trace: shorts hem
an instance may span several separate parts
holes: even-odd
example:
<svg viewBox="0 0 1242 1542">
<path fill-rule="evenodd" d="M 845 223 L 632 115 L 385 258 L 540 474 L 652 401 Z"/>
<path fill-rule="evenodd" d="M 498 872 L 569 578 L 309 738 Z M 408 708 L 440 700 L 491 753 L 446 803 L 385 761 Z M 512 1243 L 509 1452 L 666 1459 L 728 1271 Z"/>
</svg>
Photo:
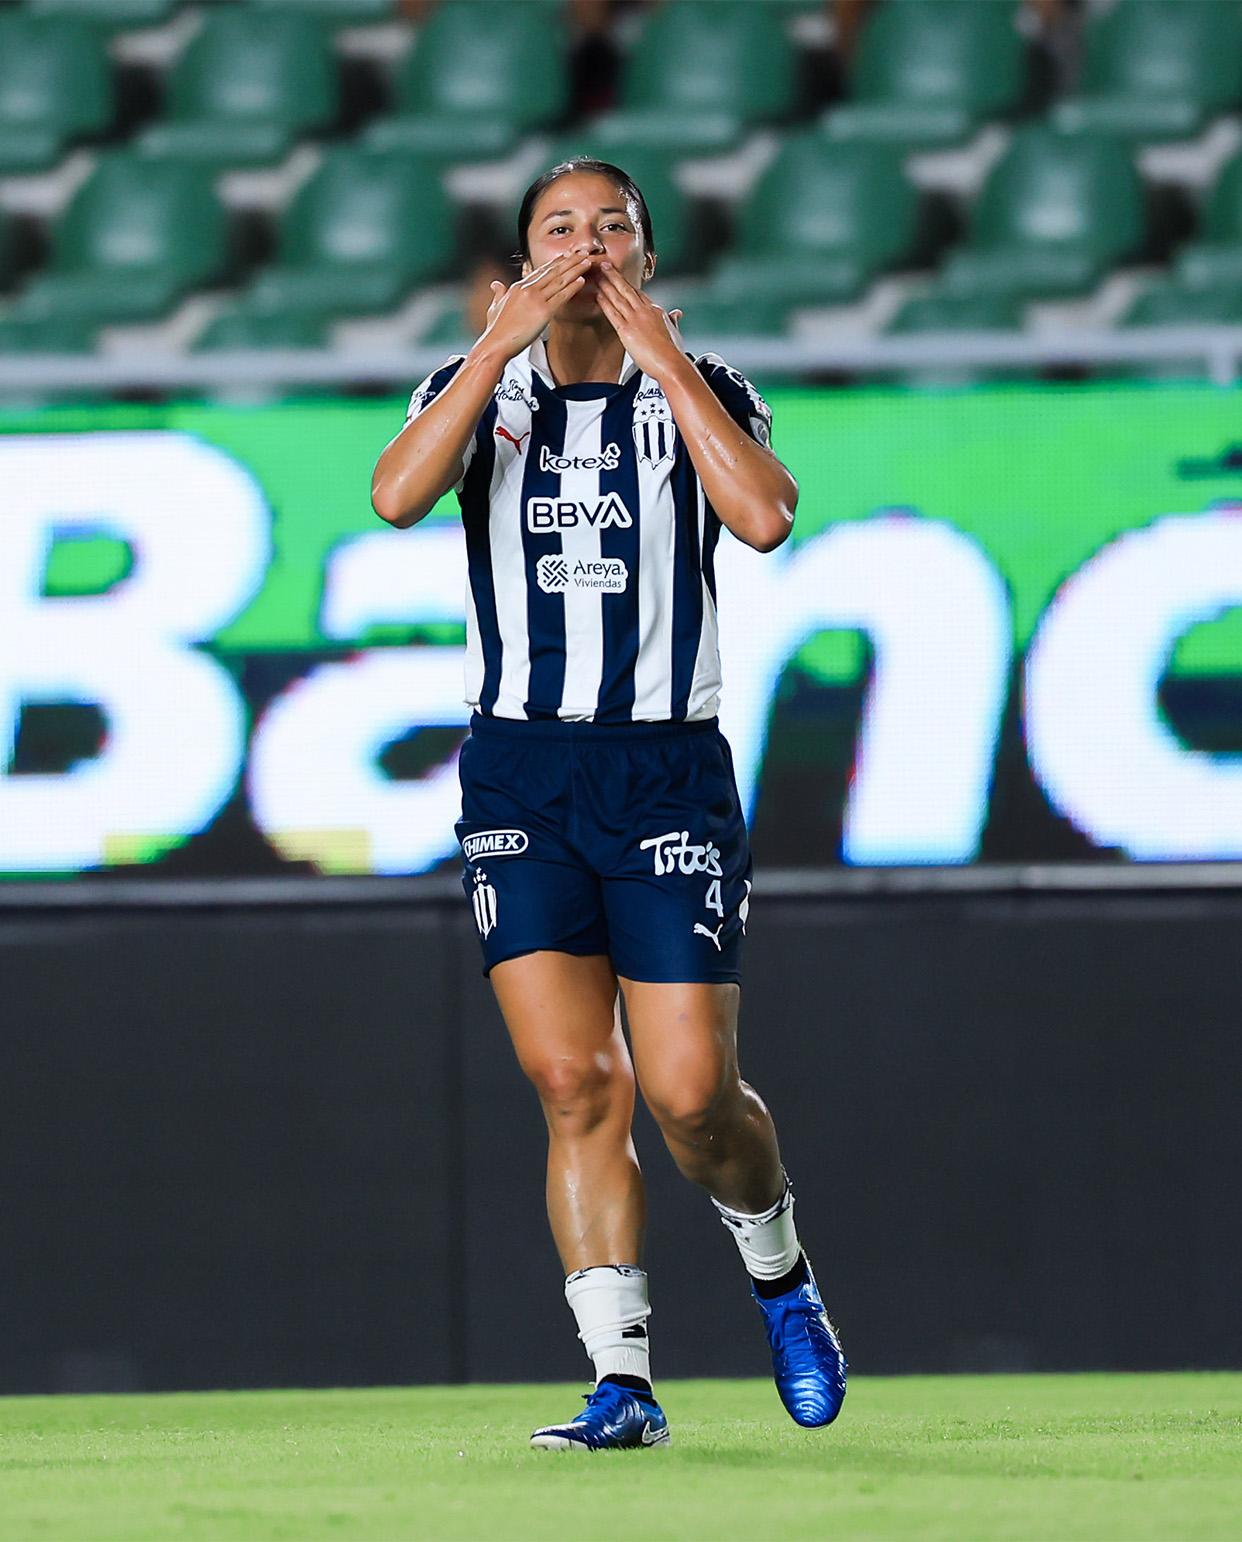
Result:
<svg viewBox="0 0 1242 1542">
<path fill-rule="evenodd" d="M 634 983 L 653 984 L 732 984 L 741 985 L 741 971 L 725 971 L 709 976 L 692 977 L 687 971 L 674 975 L 662 975 L 654 978 L 649 974 L 631 973 L 620 969 L 613 960 L 614 969 L 618 976 Z"/>
<path fill-rule="evenodd" d="M 539 944 L 533 946 L 514 949 L 500 957 L 485 961 L 482 970 L 483 977 L 487 978 L 494 967 L 517 958 L 528 956 L 536 952 L 555 952 L 574 957 L 608 957 L 606 949 L 590 946 L 579 947 Z"/>
</svg>

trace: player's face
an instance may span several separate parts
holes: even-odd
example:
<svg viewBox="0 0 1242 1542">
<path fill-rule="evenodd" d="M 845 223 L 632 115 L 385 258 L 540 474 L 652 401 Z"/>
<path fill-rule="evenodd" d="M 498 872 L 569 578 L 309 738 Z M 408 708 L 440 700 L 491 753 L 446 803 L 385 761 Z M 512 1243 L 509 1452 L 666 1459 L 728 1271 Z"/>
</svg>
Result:
<svg viewBox="0 0 1242 1542">
<path fill-rule="evenodd" d="M 654 269 L 654 255 L 645 252 L 637 208 L 611 180 L 593 173 L 567 173 L 545 188 L 535 206 L 528 229 L 529 261 L 523 268 L 528 273 L 564 252 L 589 254 L 594 260 L 581 290 L 565 305 L 561 314 L 570 319 L 585 320 L 598 314 L 598 264 L 606 260 L 633 286 L 639 289 Z"/>
</svg>

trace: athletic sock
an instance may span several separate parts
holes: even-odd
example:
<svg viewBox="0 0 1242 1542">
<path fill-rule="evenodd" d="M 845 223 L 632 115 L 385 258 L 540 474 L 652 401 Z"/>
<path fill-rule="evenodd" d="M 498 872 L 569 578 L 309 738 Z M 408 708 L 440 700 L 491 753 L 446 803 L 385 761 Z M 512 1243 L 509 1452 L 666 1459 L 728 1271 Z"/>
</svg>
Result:
<svg viewBox="0 0 1242 1542">
<path fill-rule="evenodd" d="M 587 1268 L 570 1275 L 565 1282 L 565 1297 L 578 1322 L 579 1336 L 594 1365 L 596 1381 L 624 1377 L 639 1379 L 649 1392 L 651 1387 L 649 1342 L 646 1323 L 651 1311 L 647 1297 L 647 1276 L 643 1270 L 629 1265 L 607 1265 Z"/>
<path fill-rule="evenodd" d="M 734 1239 L 749 1274 L 759 1288 L 761 1284 L 766 1287 L 760 1294 L 766 1295 L 772 1286 L 792 1277 L 795 1282 L 787 1287 L 794 1290 L 802 1280 L 796 1278 L 798 1270 L 805 1268 L 793 1218 L 793 1191 L 786 1174 L 783 1193 L 774 1205 L 760 1214 L 749 1214 L 729 1208 L 713 1198 L 712 1202 Z"/>
<path fill-rule="evenodd" d="M 763 1299 L 771 1299 L 795 1291 L 808 1281 L 809 1273 L 804 1254 L 800 1253 L 797 1261 L 792 1269 L 786 1274 L 775 1280 L 752 1279 L 756 1295 Z"/>
</svg>

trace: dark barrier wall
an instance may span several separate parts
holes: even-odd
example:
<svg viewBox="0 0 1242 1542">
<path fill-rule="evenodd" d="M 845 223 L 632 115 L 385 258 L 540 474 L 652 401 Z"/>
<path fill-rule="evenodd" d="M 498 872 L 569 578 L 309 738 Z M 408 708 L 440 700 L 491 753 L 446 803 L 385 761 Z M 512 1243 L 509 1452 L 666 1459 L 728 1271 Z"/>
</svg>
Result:
<svg viewBox="0 0 1242 1542">
<path fill-rule="evenodd" d="M 458 905 L 0 915 L 0 1323 L 0 1392 L 585 1377 L 542 1212 L 542 1118 L 514 1063 L 478 964 L 470 917 Z M 774 1106 L 798 1195 L 801 1227 L 855 1367 L 863 1372 L 1242 1365 L 1237 1282 L 1242 1271 L 1239 1000 L 1242 897 L 765 900 L 754 909 L 743 1018 L 743 1068 Z M 651 1124 L 637 1132 L 651 1191 L 649 1248 L 659 1374 L 763 1373 L 766 1350 L 733 1247 L 704 1198 L 677 1178 Z"/>
</svg>

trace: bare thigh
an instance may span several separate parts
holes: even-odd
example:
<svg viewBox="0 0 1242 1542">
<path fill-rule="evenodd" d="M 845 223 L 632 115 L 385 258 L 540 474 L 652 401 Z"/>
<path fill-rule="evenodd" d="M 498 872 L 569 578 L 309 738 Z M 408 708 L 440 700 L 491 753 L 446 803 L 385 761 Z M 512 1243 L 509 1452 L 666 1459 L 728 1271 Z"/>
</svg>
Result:
<svg viewBox="0 0 1242 1542">
<path fill-rule="evenodd" d="M 617 980 L 607 956 L 580 957 L 556 951 L 538 951 L 494 966 L 489 977 L 522 1069 L 535 1086 L 546 1106 L 576 1099 L 605 1085 L 616 1073 L 630 1074 L 630 1060 L 621 1031 L 617 1003 Z"/>
</svg>

